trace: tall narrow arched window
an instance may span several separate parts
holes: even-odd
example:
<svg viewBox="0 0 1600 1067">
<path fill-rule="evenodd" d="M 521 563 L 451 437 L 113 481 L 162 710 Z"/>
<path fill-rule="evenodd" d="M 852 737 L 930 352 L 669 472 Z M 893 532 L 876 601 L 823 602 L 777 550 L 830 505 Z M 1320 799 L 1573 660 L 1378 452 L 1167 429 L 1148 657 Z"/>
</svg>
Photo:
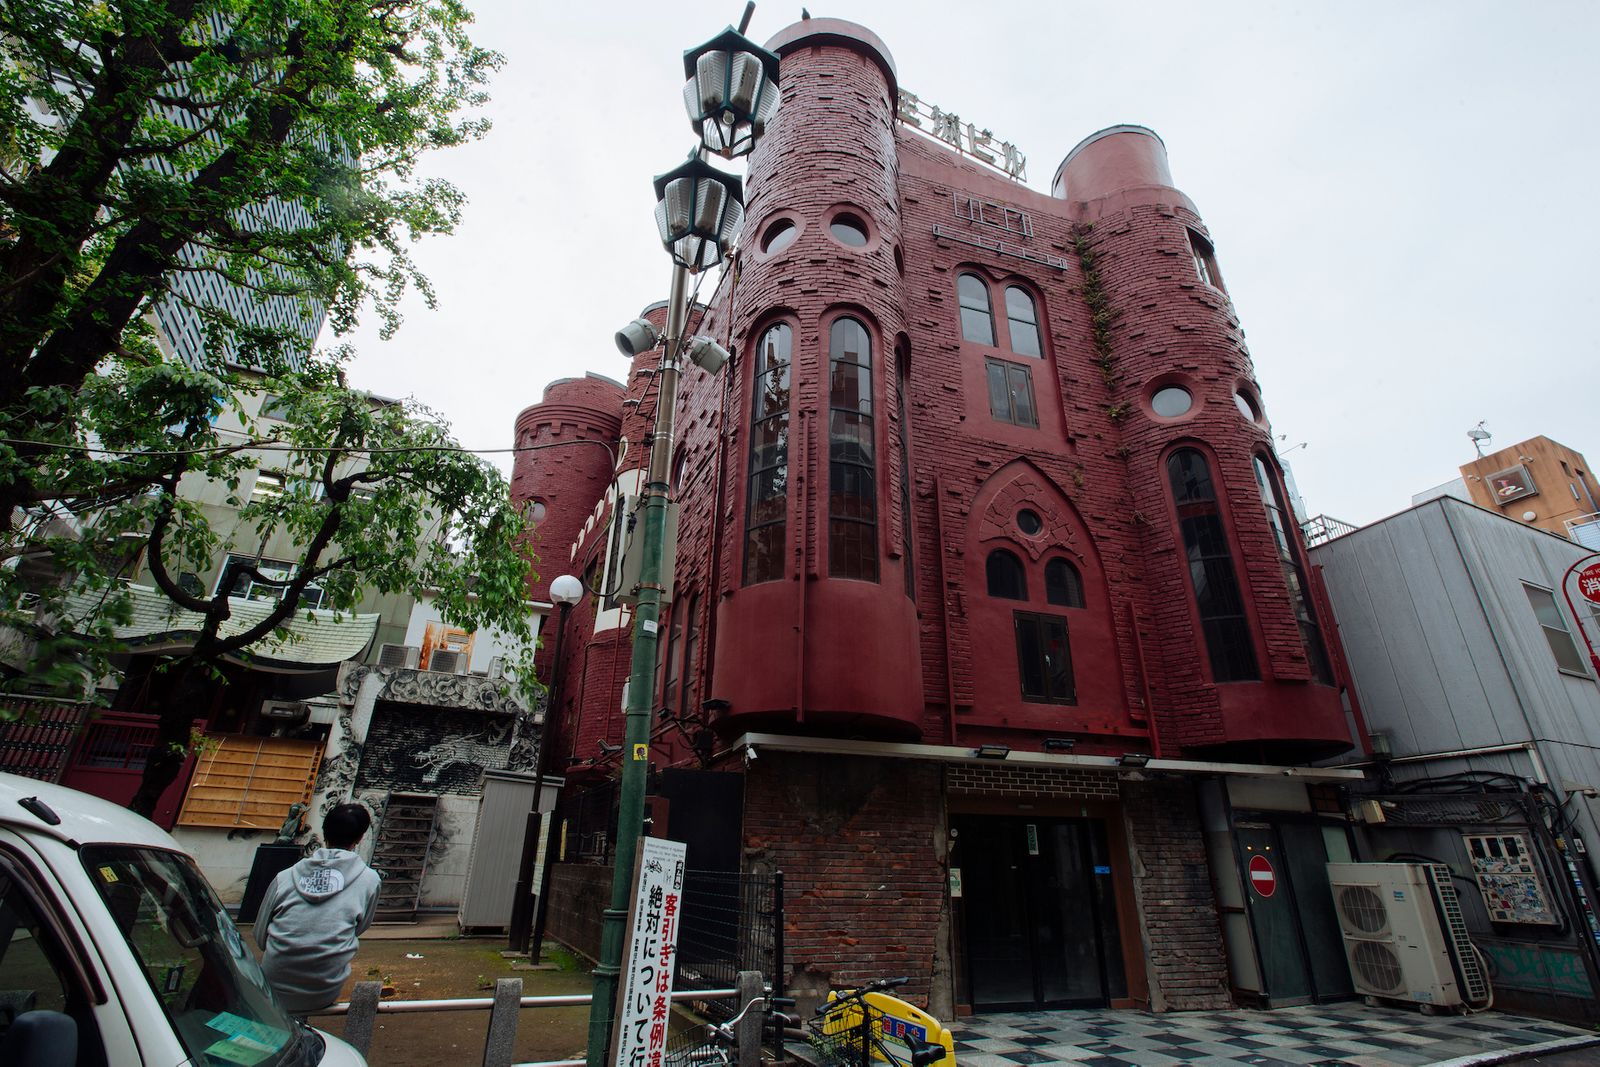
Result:
<svg viewBox="0 0 1600 1067">
<path fill-rule="evenodd" d="M 1058 557 L 1048 560 L 1045 569 L 1046 602 L 1052 605 L 1076 608 L 1085 608 L 1085 602 L 1081 577 L 1075 567 L 1065 559 Z"/>
<path fill-rule="evenodd" d="M 1202 626 L 1214 682 L 1259 680 L 1259 673 L 1251 632 L 1238 584 L 1234 562 L 1206 457 L 1194 449 L 1180 449 L 1169 456 L 1167 466 L 1170 486 L 1176 506 L 1195 599 Z"/>
<path fill-rule="evenodd" d="M 829 458 L 830 462 L 829 519 L 829 575 L 835 577 L 877 581 L 878 573 L 871 341 L 865 327 L 855 319 L 846 317 L 834 321 L 829 336 Z"/>
<path fill-rule="evenodd" d="M 991 346 L 995 344 L 993 318 L 988 285 L 975 274 L 964 273 L 958 276 L 958 298 L 963 338 L 968 341 Z"/>
<path fill-rule="evenodd" d="M 1312 607 L 1298 540 L 1294 533 L 1281 485 L 1275 471 L 1269 467 L 1264 457 L 1258 454 L 1254 459 L 1254 469 L 1259 491 L 1272 531 L 1313 680 L 1324 685 L 1333 685 L 1332 667 L 1321 632 Z"/>
<path fill-rule="evenodd" d="M 903 344 L 897 348 L 897 407 L 900 462 L 900 501 L 903 548 L 903 566 L 906 595 L 915 601 L 914 538 L 911 510 L 911 466 L 909 458 L 910 436 L 908 416 L 909 355 Z"/>
<path fill-rule="evenodd" d="M 752 407 L 744 576 L 745 585 L 783 578 L 787 511 L 787 442 L 789 423 L 792 330 L 782 322 L 765 331 L 756 349 Z"/>
<path fill-rule="evenodd" d="M 1024 568 L 1017 556 L 1006 549 L 996 549 L 989 554 L 986 560 L 986 572 L 987 592 L 989 596 L 1007 599 L 1026 601 L 1028 598 Z"/>
<path fill-rule="evenodd" d="M 1005 291 L 1005 301 L 1011 349 L 1018 354 L 1038 357 L 1042 355 L 1036 307 L 1032 296 L 1024 289 L 1018 286 L 1008 286 Z"/>
</svg>

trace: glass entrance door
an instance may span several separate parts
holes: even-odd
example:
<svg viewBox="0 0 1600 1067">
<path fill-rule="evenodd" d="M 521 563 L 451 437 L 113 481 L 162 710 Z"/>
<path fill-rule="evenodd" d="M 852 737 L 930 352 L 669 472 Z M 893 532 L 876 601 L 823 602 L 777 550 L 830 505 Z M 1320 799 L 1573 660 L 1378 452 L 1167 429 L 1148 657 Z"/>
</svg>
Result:
<svg viewBox="0 0 1600 1067">
<path fill-rule="evenodd" d="M 968 816 L 954 818 L 953 864 L 960 872 L 968 984 L 972 1005 L 976 1010 L 995 1010 L 1106 1005 L 1111 998 L 1126 995 L 1104 825 L 1098 820 Z"/>
</svg>

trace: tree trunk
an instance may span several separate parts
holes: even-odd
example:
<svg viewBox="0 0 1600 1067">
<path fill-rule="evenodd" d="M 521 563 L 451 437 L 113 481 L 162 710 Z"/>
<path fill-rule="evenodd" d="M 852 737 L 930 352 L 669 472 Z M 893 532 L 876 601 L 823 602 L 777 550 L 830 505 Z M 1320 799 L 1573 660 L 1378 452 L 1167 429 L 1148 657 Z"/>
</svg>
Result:
<svg viewBox="0 0 1600 1067">
<path fill-rule="evenodd" d="M 174 665 L 184 672 L 181 680 L 174 688 L 174 696 L 166 701 L 158 720 L 156 738 L 148 756 L 139 787 L 129 806 L 133 813 L 152 819 L 162 795 L 177 777 L 188 757 L 192 723 L 210 706 L 210 691 L 214 678 L 206 663 L 191 659 Z"/>
</svg>

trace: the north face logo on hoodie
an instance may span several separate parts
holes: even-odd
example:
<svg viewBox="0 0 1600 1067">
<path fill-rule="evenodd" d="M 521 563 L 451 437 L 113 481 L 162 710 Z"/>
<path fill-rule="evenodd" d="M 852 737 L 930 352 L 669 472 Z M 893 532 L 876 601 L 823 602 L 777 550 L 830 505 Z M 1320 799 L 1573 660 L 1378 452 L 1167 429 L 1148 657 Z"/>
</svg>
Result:
<svg viewBox="0 0 1600 1067">
<path fill-rule="evenodd" d="M 316 867 L 302 872 L 297 881 L 297 887 L 304 895 L 319 897 L 337 893 L 345 887 L 344 875 L 337 869 L 330 867 Z"/>
</svg>

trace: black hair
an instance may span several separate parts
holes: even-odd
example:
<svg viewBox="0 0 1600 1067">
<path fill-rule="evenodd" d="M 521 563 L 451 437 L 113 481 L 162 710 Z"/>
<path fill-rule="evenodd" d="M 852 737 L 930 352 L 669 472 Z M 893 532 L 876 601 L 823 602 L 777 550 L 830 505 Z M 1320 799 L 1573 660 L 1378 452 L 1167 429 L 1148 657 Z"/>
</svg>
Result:
<svg viewBox="0 0 1600 1067">
<path fill-rule="evenodd" d="M 331 848 L 347 849 L 356 844 L 365 835 L 371 824 L 370 814 L 362 804 L 347 803 L 336 806 L 323 818 L 323 833 L 327 846 Z"/>
</svg>

